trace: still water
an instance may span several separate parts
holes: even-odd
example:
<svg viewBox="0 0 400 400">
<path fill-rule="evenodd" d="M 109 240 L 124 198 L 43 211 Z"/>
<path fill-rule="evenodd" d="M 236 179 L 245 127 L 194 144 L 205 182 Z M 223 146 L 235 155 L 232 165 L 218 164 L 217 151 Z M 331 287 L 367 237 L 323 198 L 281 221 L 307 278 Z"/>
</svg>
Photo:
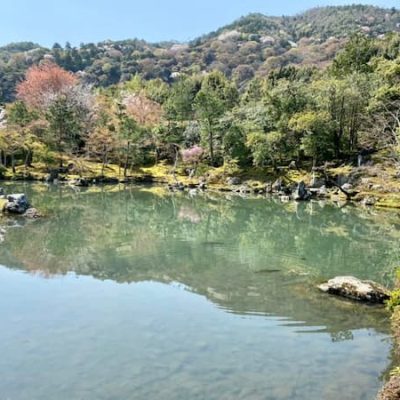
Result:
<svg viewBox="0 0 400 400">
<path fill-rule="evenodd" d="M 0 249 L 0 400 L 189 400 L 270 400 L 373 399 L 382 384 L 381 380 L 392 364 L 388 316 L 384 310 L 341 300 L 319 293 L 314 287 L 320 281 L 337 275 L 350 274 L 390 285 L 393 270 L 400 262 L 400 217 L 397 213 L 371 211 L 316 203 L 302 204 L 280 204 L 272 200 L 254 199 L 207 194 L 191 197 L 186 194 L 166 194 L 160 188 L 106 187 L 80 191 L 65 187 L 20 184 L 8 187 L 7 191 L 26 192 L 35 206 L 46 213 L 47 217 L 35 222 L 12 218 L 1 221 L 6 227 L 5 239 Z"/>
</svg>

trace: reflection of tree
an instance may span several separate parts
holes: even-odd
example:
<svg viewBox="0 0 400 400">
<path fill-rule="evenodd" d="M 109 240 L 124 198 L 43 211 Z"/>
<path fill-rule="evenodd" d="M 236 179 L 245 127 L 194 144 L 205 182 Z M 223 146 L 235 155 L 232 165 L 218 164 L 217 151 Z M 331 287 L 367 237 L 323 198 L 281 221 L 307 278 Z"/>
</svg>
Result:
<svg viewBox="0 0 400 400">
<path fill-rule="evenodd" d="M 335 338 L 350 338 L 341 332 L 349 332 L 353 329 L 372 326 L 382 330 L 382 318 L 386 318 L 380 309 L 365 313 L 362 306 L 326 297 L 314 290 L 315 280 L 350 273 L 360 277 L 384 281 L 386 271 L 399 263 L 398 234 L 395 224 L 397 216 L 388 213 L 375 215 L 363 210 L 343 209 L 315 204 L 282 205 L 273 201 L 234 198 L 227 199 L 212 194 L 192 198 L 180 193 L 157 196 L 149 192 L 131 188 L 106 187 L 77 192 L 69 188 L 49 188 L 36 185 L 23 187 L 38 208 L 47 212 L 48 218 L 28 224 L 21 230 L 9 230 L 5 242 L 0 248 L 0 263 L 50 275 L 71 272 L 119 282 L 135 282 L 145 280 L 154 280 L 168 283 L 174 281 L 181 282 L 194 291 L 207 297 L 222 307 L 237 313 L 253 312 L 283 316 L 314 326 L 326 326 Z"/>
</svg>

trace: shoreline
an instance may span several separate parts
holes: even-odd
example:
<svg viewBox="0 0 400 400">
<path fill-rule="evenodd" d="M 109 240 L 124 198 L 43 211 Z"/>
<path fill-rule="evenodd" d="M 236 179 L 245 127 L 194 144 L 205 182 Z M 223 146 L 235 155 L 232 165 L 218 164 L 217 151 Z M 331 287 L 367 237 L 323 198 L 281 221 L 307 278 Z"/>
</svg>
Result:
<svg viewBox="0 0 400 400">
<path fill-rule="evenodd" d="M 127 177 L 121 176 L 121 168 L 115 165 L 107 165 L 100 174 L 101 164 L 87 161 L 81 171 L 69 170 L 58 172 L 54 176 L 49 168 L 42 165 L 35 165 L 27 169 L 18 166 L 15 174 L 8 170 L 0 177 L 0 182 L 34 182 L 51 183 L 81 187 L 104 185 L 132 184 L 143 185 L 162 185 L 172 191 L 181 191 L 202 190 L 249 195 L 278 197 L 283 203 L 293 201 L 325 200 L 341 204 L 350 204 L 387 209 L 400 209 L 400 180 L 397 173 L 393 168 L 381 165 L 370 167 L 354 167 L 347 165 L 330 168 L 324 174 L 303 169 L 282 169 L 278 171 L 267 168 L 231 171 L 226 171 L 224 167 L 216 168 L 209 168 L 202 176 L 190 178 L 182 166 L 173 172 L 173 167 L 163 163 L 150 167 L 144 167 L 133 170 Z M 299 196 L 297 191 L 301 183 L 304 187 L 303 196 Z"/>
</svg>

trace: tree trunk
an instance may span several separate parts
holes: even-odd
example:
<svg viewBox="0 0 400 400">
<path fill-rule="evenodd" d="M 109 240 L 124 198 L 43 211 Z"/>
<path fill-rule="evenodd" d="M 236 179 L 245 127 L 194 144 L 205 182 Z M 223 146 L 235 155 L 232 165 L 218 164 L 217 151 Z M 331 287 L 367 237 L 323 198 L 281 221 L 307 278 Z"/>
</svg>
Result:
<svg viewBox="0 0 400 400">
<path fill-rule="evenodd" d="M 127 172 L 129 164 L 129 159 L 130 145 L 130 141 L 128 141 L 127 145 L 127 149 L 125 161 L 124 170 L 124 176 L 126 179 L 127 175 Z"/>
<path fill-rule="evenodd" d="M 12 170 L 13 174 L 17 173 L 16 172 L 15 163 L 15 159 L 14 154 L 13 152 L 11 156 Z"/>
<path fill-rule="evenodd" d="M 210 127 L 209 130 L 209 144 L 210 158 L 210 162 L 213 167 L 214 165 L 214 151 L 213 136 L 213 132 L 212 134 Z"/>
</svg>

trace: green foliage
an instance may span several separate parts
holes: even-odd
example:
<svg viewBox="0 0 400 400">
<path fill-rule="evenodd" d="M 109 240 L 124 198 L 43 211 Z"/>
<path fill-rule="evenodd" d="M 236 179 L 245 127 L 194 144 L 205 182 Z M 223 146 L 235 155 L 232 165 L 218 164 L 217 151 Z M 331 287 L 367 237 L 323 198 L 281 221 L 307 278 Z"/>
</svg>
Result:
<svg viewBox="0 0 400 400">
<path fill-rule="evenodd" d="M 378 54 L 378 50 L 376 42 L 361 34 L 355 34 L 350 40 L 343 49 L 334 60 L 332 69 L 334 74 L 338 76 L 345 74 L 350 74 L 356 72 L 364 73 L 371 72 L 372 69 L 369 63 L 373 57 Z"/>
<path fill-rule="evenodd" d="M 21 101 L 17 101 L 10 106 L 7 111 L 7 117 L 8 123 L 20 126 L 21 127 L 25 127 L 33 121 L 38 118 L 38 114 L 33 111 L 29 111 L 25 104 Z"/>
<path fill-rule="evenodd" d="M 204 149 L 203 163 L 216 168 L 220 172 L 232 163 L 241 167 L 252 165 L 259 167 L 288 165 L 292 160 L 313 162 L 319 164 L 333 160 L 346 162 L 356 157 L 359 152 L 383 149 L 400 166 L 400 35 L 392 33 L 386 38 L 374 39 L 355 34 L 329 68 L 285 66 L 276 70 L 260 70 L 256 77 L 238 78 L 252 63 L 238 70 L 237 54 L 255 59 L 262 50 L 275 51 L 280 45 L 293 54 L 299 48 L 288 42 L 304 34 L 302 44 L 312 39 L 307 36 L 308 28 L 302 24 L 316 16 L 325 17 L 332 23 L 334 8 L 314 10 L 295 21 L 305 32 L 282 35 L 279 21 L 256 15 L 241 20 L 230 30 L 226 28 L 189 46 L 166 44 L 153 48 L 140 41 L 129 41 L 107 44 L 107 60 L 87 67 L 96 70 L 93 82 L 100 86 L 108 86 L 120 72 L 125 75 L 121 83 L 105 88 L 96 88 L 92 94 L 85 85 L 77 84 L 69 94 L 62 93 L 53 98 L 51 94 L 45 110 L 33 111 L 20 101 L 6 106 L 6 124 L 2 113 L 0 144 L 6 155 L 5 162 L 29 163 L 33 159 L 49 164 L 54 162 L 54 151 L 72 156 L 86 156 L 102 162 L 103 170 L 110 161 L 123 167 L 125 176 L 133 166 L 162 161 L 178 163 L 181 149 L 199 146 Z M 185 59 L 186 51 L 198 47 L 207 54 L 199 69 L 172 74 L 174 78 L 162 79 L 158 59 Z M 79 49 L 55 45 L 52 50 L 59 63 L 69 64 L 80 61 L 82 67 L 87 59 L 98 54 L 100 45 L 84 45 Z M 114 59 L 128 61 L 124 54 L 128 47 L 135 66 L 128 75 L 115 67 Z M 345 16 L 377 11 L 368 7 L 344 7 L 339 9 Z M 137 71 L 136 64 L 146 59 L 145 71 Z M 19 51 L 17 46 L 6 50 L 14 54 Z M 271 29 L 279 39 L 267 36 Z M 285 29 L 294 21 L 285 20 Z M 199 74 L 201 67 L 208 71 Z M 211 40 L 215 44 L 208 49 Z M 220 50 L 227 53 L 221 57 Z"/>
<path fill-rule="evenodd" d="M 83 71 L 86 81 L 100 87 L 104 87 L 129 81 L 136 76 L 146 80 L 158 79 L 167 83 L 173 82 L 177 76 L 192 75 L 217 69 L 232 77 L 239 86 L 247 82 L 254 76 L 267 76 L 274 68 L 278 71 L 293 65 L 314 66 L 324 65 L 334 57 L 336 51 L 342 47 L 350 35 L 361 34 L 374 38 L 380 35 L 399 31 L 398 23 L 400 14 L 398 10 L 352 5 L 354 6 L 317 8 L 292 17 L 271 17 L 253 13 L 215 31 L 181 46 L 171 42 L 149 43 L 139 39 L 83 44 L 76 48 L 67 43 L 63 46 L 57 43 L 51 48 L 45 48 L 31 42 L 15 43 L 0 48 L 0 102 L 14 100 L 15 87 L 30 66 L 52 57 L 58 65 L 72 72 Z M 342 59 L 338 63 L 342 68 L 357 67 L 367 68 L 367 64 L 361 64 L 371 56 L 369 49 L 359 52 L 359 57 L 349 63 L 348 58 L 358 51 L 357 46 L 344 52 Z M 389 59 L 397 58 L 398 44 L 395 38 L 391 37 L 386 44 L 378 45 L 380 54 Z M 360 49 L 364 48 L 365 43 L 361 40 Z M 162 100 L 157 93 L 157 101 Z"/>
<path fill-rule="evenodd" d="M 400 268 L 397 268 L 395 272 L 396 281 L 396 285 L 398 288 L 394 290 L 390 293 L 390 299 L 387 301 L 386 306 L 389 311 L 392 312 L 399 306 L 400 306 L 400 287 L 399 289 L 400 283 Z"/>
<path fill-rule="evenodd" d="M 268 162 L 272 162 L 273 165 L 276 165 L 276 162 L 282 157 L 283 153 L 284 144 L 283 142 L 284 136 L 281 132 L 273 131 L 267 134 L 260 132 L 253 132 L 247 135 L 247 143 L 246 143 L 250 150 L 253 158 L 254 166 L 265 166 Z"/>
<path fill-rule="evenodd" d="M 400 304 L 400 289 L 398 289 L 393 291 L 392 291 L 390 295 L 390 299 L 387 301 L 386 305 L 388 310 L 392 312 L 396 309 L 395 308 L 399 306 Z"/>
</svg>

